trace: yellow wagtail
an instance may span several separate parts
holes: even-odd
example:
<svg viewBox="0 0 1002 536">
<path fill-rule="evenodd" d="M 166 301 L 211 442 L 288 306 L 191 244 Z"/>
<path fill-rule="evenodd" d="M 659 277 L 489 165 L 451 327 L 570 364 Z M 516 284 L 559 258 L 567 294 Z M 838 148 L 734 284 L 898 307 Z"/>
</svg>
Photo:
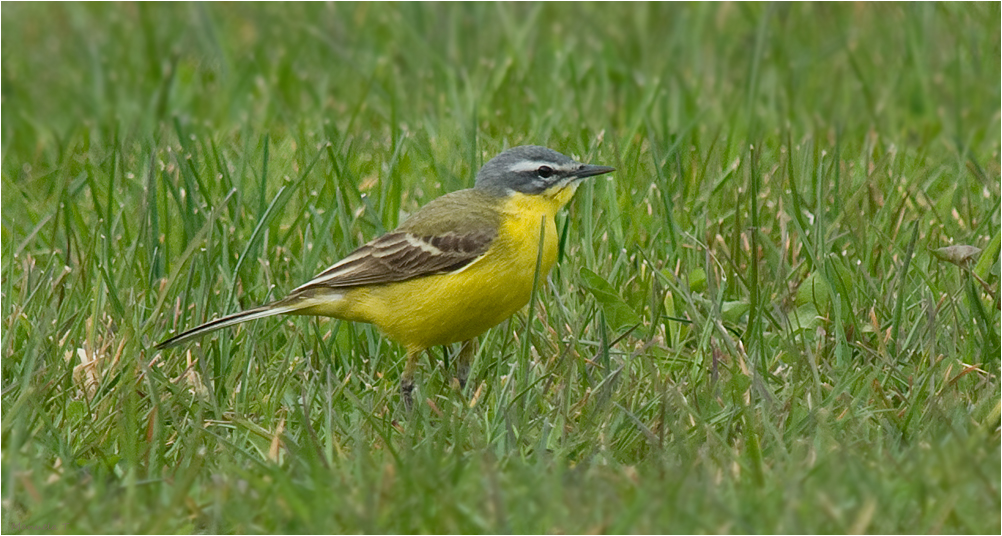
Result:
<svg viewBox="0 0 1002 536">
<path fill-rule="evenodd" d="M 473 353 L 472 340 L 521 309 L 530 299 L 539 257 L 540 278 L 545 277 L 557 259 L 558 240 L 554 219 L 556 212 L 568 202 L 582 179 L 611 172 L 615 168 L 580 163 L 556 151 L 541 146 L 521 146 L 507 150 L 486 163 L 478 173 L 474 187 L 446 194 L 421 208 L 395 230 L 372 240 L 278 301 L 210 321 L 159 343 L 158 349 L 176 345 L 215 330 L 243 322 L 279 314 L 316 315 L 374 324 L 381 332 L 407 349 L 407 360 L 399 388 L 409 407 L 417 361 L 421 352 L 433 346 L 464 342 L 456 374 L 464 385 Z"/>
</svg>

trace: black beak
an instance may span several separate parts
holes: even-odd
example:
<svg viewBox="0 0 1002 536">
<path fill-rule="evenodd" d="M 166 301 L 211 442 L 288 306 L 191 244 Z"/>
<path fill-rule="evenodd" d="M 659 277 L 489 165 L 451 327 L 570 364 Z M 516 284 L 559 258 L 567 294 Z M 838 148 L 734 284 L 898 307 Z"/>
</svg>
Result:
<svg viewBox="0 0 1002 536">
<path fill-rule="evenodd" d="M 615 168 L 606 166 L 583 164 L 573 173 L 576 179 L 582 179 L 593 176 L 609 173 L 615 171 Z"/>
</svg>

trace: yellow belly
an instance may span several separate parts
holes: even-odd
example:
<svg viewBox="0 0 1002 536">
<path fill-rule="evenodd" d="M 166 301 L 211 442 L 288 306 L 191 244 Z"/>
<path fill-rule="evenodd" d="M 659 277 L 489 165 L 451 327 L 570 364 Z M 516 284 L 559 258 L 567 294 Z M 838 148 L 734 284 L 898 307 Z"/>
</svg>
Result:
<svg viewBox="0 0 1002 536">
<path fill-rule="evenodd" d="M 540 282 L 546 277 L 557 258 L 558 241 L 554 219 L 555 213 L 570 197 L 572 191 L 558 197 L 530 196 L 515 194 L 505 201 L 502 210 L 508 214 L 496 239 L 486 254 L 458 272 L 422 277 L 399 283 L 356 288 L 346 292 L 338 312 L 332 316 L 374 324 L 387 336 L 411 351 L 472 339 L 506 319 L 528 303 L 536 270 L 541 227 L 544 233 L 542 257 L 540 267 Z"/>
</svg>

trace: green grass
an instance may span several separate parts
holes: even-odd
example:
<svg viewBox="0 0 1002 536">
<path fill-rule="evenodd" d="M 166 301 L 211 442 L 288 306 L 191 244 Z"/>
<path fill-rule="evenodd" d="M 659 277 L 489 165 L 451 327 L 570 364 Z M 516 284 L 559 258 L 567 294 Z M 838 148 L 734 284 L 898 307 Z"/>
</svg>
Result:
<svg viewBox="0 0 1002 536">
<path fill-rule="evenodd" d="M 4 4 L 2 14 L 2 511 L 4 532 L 901 532 L 998 533 L 1000 529 L 1000 39 L 999 4 L 818 5 L 701 4 L 637 5 L 194 4 Z M 262 320 L 214 335 L 185 350 L 153 351 L 152 346 L 176 330 L 278 297 L 433 198 L 470 185 L 478 166 L 507 146 L 540 143 L 618 171 L 585 184 L 562 217 L 562 257 L 530 308 L 483 336 L 468 393 L 455 392 L 438 348 L 421 365 L 417 411 L 407 414 L 396 395 L 404 353 L 369 326 L 303 318 Z M 958 266 L 931 253 L 949 245 L 973 245 L 984 251 Z"/>
</svg>

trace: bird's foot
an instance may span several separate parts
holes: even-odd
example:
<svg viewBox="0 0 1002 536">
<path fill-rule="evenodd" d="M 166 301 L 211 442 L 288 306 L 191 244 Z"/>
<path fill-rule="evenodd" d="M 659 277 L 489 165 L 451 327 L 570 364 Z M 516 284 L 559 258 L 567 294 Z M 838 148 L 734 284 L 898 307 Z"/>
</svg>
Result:
<svg viewBox="0 0 1002 536">
<path fill-rule="evenodd" d="M 413 396 L 412 394 L 415 386 L 413 380 L 407 379 L 402 379 L 400 386 L 401 397 L 404 403 L 405 407 L 409 412 L 413 407 Z"/>
</svg>

